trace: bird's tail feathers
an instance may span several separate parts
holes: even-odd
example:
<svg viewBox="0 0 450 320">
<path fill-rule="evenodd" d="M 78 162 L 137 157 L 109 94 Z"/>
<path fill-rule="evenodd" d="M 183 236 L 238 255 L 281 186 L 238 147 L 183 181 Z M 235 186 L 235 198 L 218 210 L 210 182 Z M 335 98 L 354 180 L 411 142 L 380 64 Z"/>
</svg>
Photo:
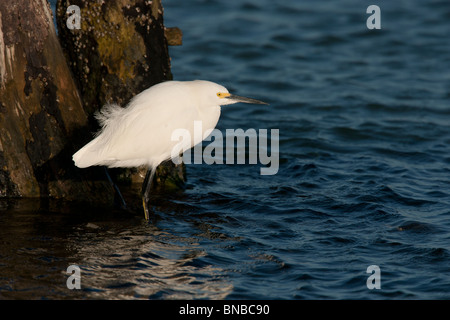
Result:
<svg viewBox="0 0 450 320">
<path fill-rule="evenodd" d="M 85 168 L 98 164 L 99 161 L 97 153 L 93 152 L 92 151 L 92 144 L 94 140 L 93 140 L 82 148 L 77 152 L 74 154 L 72 158 L 76 166 L 80 168 Z"/>
</svg>

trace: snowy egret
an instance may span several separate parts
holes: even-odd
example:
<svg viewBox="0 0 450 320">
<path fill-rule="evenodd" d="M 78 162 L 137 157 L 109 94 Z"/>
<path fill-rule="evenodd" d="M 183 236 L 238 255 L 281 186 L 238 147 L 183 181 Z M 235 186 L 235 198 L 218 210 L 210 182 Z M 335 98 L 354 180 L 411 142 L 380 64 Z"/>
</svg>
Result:
<svg viewBox="0 0 450 320">
<path fill-rule="evenodd" d="M 218 122 L 221 111 L 221 106 L 240 102 L 255 104 L 267 104 L 261 101 L 230 94 L 226 88 L 213 82 L 201 80 L 193 81 L 169 81 L 160 83 L 145 90 L 133 98 L 124 109 L 116 104 L 107 104 L 96 116 L 102 128 L 94 139 L 73 155 L 73 159 L 77 167 L 84 168 L 92 166 L 121 167 L 133 167 L 146 166 L 148 170 L 142 188 L 142 197 L 145 219 L 149 220 L 148 200 L 153 177 L 157 166 L 164 161 L 172 158 L 174 148 L 179 147 L 178 153 L 182 153 L 202 141 L 215 127 Z M 172 141 L 171 136 L 174 131 L 181 128 L 193 133 L 194 125 L 198 120 L 202 122 L 202 134 L 200 140 L 198 137 L 181 146 L 177 145 L 177 141 Z"/>
</svg>

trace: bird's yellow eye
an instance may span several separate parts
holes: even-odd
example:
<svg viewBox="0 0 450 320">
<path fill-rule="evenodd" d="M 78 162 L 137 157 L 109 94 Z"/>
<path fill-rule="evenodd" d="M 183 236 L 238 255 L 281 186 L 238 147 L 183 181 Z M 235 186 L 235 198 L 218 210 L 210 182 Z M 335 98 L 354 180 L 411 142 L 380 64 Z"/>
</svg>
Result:
<svg viewBox="0 0 450 320">
<path fill-rule="evenodd" d="M 219 98 L 225 98 L 227 97 L 231 95 L 228 93 L 218 92 L 217 95 Z"/>
</svg>

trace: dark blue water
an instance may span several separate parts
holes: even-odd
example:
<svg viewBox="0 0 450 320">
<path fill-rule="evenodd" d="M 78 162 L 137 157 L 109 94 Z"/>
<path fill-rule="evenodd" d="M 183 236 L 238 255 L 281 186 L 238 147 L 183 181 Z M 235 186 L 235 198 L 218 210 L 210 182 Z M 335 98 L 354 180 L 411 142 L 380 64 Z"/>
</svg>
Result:
<svg viewBox="0 0 450 320">
<path fill-rule="evenodd" d="M 215 299 L 450 299 L 450 4 L 447 0 L 413 1 L 280 1 L 256 0 L 234 1 L 194 1 L 164 0 L 165 24 L 183 29 L 183 46 L 170 48 L 174 78 L 178 80 L 206 79 L 220 83 L 236 94 L 249 96 L 269 102 L 270 106 L 233 105 L 224 107 L 218 129 L 279 129 L 279 172 L 271 176 L 260 176 L 260 165 L 187 165 L 188 187 L 182 194 L 168 197 L 154 205 L 156 221 L 148 225 L 141 217 L 61 205 L 44 210 L 33 201 L 7 202 L 0 207 L 0 298 Z M 80 265 L 82 291 L 66 289 L 66 268 L 72 264 Z M 381 30 L 368 30 L 366 9 L 371 3 L 381 7 Z M 369 290 L 366 284 L 369 265 L 379 265 L 381 289 Z"/>
</svg>

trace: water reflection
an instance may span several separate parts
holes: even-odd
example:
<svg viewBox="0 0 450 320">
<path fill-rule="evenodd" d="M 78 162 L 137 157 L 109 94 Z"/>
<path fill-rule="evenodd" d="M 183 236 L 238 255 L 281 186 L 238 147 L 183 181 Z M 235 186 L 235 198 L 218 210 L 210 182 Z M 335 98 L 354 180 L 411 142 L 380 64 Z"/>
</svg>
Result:
<svg viewBox="0 0 450 320">
<path fill-rule="evenodd" d="M 233 288 L 224 271 L 207 262 L 208 253 L 199 246 L 198 237 L 179 237 L 160 229 L 154 225 L 149 225 L 139 216 L 134 217 L 126 216 L 122 213 L 115 213 L 108 220 L 99 218 L 102 214 L 94 213 L 92 209 L 75 212 L 59 204 L 57 212 L 42 208 L 42 204 L 37 200 L 18 200 L 13 203 L 2 202 L 0 206 L 0 222 L 2 226 L 0 233 L 0 298 L 6 299 L 225 299 Z M 67 267 L 74 264 L 81 268 L 81 290 L 70 290 L 66 288 Z"/>
<path fill-rule="evenodd" d="M 141 234 L 133 230 L 121 230 L 90 231 L 83 228 L 77 237 L 77 253 L 72 257 L 73 261 L 79 264 L 83 274 L 83 287 L 88 289 L 92 298 L 152 298 L 175 299 L 207 298 L 212 299 L 224 299 L 232 290 L 232 286 L 223 275 L 223 270 L 204 263 L 203 257 L 208 254 L 192 239 L 180 238 L 161 231 L 154 227 L 143 226 Z"/>
</svg>

